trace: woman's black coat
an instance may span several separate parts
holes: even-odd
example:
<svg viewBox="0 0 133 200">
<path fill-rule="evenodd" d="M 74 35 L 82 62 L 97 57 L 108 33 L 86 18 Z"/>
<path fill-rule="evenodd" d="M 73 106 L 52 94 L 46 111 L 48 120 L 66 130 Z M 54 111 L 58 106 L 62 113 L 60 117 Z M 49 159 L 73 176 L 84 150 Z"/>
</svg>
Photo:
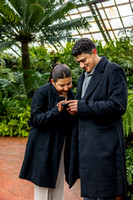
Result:
<svg viewBox="0 0 133 200">
<path fill-rule="evenodd" d="M 39 186 L 53 188 L 55 188 L 58 172 L 59 167 L 62 148 L 65 140 L 65 156 L 64 160 L 65 166 L 66 181 L 69 182 L 69 158 L 71 138 L 71 131 L 72 127 L 71 124 L 72 120 L 72 116 L 65 110 L 59 112 L 56 104 L 60 101 L 65 99 L 57 94 L 56 90 L 51 83 L 49 83 L 39 88 L 38 88 L 33 97 L 31 109 L 31 120 L 30 122 L 32 126 L 27 143 L 25 155 L 19 177 L 30 181 Z M 67 96 L 69 100 L 74 98 L 72 91 L 70 90 Z"/>
<path fill-rule="evenodd" d="M 126 77 L 124 72 L 122 68 L 116 64 L 108 62 L 108 61 L 104 56 L 102 58 L 96 67 L 83 99 L 81 99 L 82 84 L 84 79 L 84 71 L 81 75 L 79 79 L 77 91 L 78 106 L 78 110 L 79 134 L 79 161 L 80 165 L 79 167 L 81 182 L 81 197 L 106 198 L 112 198 L 116 196 L 124 196 L 126 189 L 126 172 L 125 165 L 124 142 L 124 138 L 122 120 L 122 115 L 126 112 L 127 98 L 127 88 Z"/>
</svg>

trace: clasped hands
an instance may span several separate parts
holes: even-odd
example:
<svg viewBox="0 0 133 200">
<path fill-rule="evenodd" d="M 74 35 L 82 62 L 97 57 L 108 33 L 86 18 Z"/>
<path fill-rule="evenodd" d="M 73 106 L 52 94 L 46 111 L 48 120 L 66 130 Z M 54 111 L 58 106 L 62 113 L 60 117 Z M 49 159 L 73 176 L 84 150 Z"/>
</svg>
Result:
<svg viewBox="0 0 133 200">
<path fill-rule="evenodd" d="M 64 107 L 65 106 L 61 105 L 65 103 L 69 105 L 68 106 L 66 109 L 71 115 L 75 115 L 77 111 L 78 101 L 79 100 L 68 100 L 70 101 L 65 100 L 63 101 L 58 102 L 57 106 L 60 113 L 64 108 Z"/>
</svg>

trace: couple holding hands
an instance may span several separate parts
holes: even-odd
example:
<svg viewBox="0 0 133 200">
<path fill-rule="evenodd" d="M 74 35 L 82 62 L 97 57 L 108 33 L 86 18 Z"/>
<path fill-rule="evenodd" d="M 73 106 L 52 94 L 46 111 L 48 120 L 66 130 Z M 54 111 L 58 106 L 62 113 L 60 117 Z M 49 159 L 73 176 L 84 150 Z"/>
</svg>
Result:
<svg viewBox="0 0 133 200">
<path fill-rule="evenodd" d="M 71 53 L 79 64 L 83 71 L 78 79 L 77 92 L 75 99 L 72 90 L 72 77 L 70 68 L 67 65 L 58 63 L 54 66 L 51 73 L 50 82 L 37 89 L 32 99 L 30 125 L 31 129 L 27 144 L 24 158 L 19 177 L 31 181 L 34 185 L 34 200 L 64 200 L 64 171 L 66 180 L 70 189 L 79 177 L 81 181 L 81 196 L 86 200 L 123 200 L 126 193 L 126 173 L 125 160 L 124 137 L 122 119 L 122 115 L 125 113 L 127 104 L 127 85 L 125 73 L 119 65 L 109 62 L 105 56 L 101 57 L 97 54 L 96 46 L 93 41 L 87 38 L 82 38 L 75 43 Z"/>
</svg>

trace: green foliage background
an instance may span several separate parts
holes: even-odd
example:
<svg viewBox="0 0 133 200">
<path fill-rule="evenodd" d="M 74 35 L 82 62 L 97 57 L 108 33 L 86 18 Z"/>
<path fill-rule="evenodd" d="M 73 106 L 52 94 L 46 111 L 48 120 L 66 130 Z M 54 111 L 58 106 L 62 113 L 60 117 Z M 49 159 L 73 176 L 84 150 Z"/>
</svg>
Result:
<svg viewBox="0 0 133 200">
<path fill-rule="evenodd" d="M 30 117 L 30 109 L 31 99 L 27 98 L 23 80 L 23 76 L 21 62 L 21 58 L 16 58 L 11 55 L 2 54 L 0 62 L 0 128 L 0 136 L 9 136 L 28 137 L 30 129 L 27 123 Z M 97 48 L 99 56 L 106 56 L 111 62 L 115 62 L 121 66 L 122 66 L 125 71 L 127 76 L 128 90 L 128 101 L 127 110 L 123 117 L 123 121 L 125 137 L 126 152 L 127 170 L 128 190 L 128 194 L 125 200 L 133 200 L 133 136 L 133 61 L 132 57 L 133 53 L 133 46 L 129 38 L 122 37 L 116 42 L 111 42 L 103 47 L 101 43 L 102 42 L 94 41 L 98 44 Z M 66 46 L 59 51 L 61 52 L 48 52 L 43 46 L 37 47 L 33 47 L 35 46 L 29 48 L 31 64 L 30 76 L 28 80 L 30 87 L 28 88 L 29 92 L 33 92 L 39 87 L 44 84 L 48 82 L 50 73 L 52 66 L 55 62 L 59 62 L 67 64 L 71 68 L 73 81 L 73 90 L 76 95 L 76 87 L 78 78 L 81 72 L 79 65 L 71 55 L 71 50 L 74 42 L 68 42 Z"/>
<path fill-rule="evenodd" d="M 81 72 L 81 70 L 78 64 L 75 60 L 71 53 L 73 42 L 68 42 L 65 47 L 58 52 L 50 52 L 42 46 L 38 47 L 30 47 L 29 50 L 30 54 L 31 66 L 30 72 L 31 74 L 28 80 L 30 87 L 28 88 L 29 92 L 34 93 L 36 89 L 47 82 L 48 82 L 50 73 L 52 66 L 55 62 L 65 63 L 71 68 L 73 81 L 73 90 L 76 95 L 76 87 L 78 78 Z M 0 73 L 0 90 L 1 94 L 0 99 L 0 112 L 2 116 L 0 122 L 5 124 L 5 119 L 8 118 L 8 110 L 11 103 L 6 107 L 6 102 L 17 102 L 14 108 L 14 112 L 18 110 L 18 103 L 19 101 L 20 109 L 24 107 L 25 109 L 26 105 L 30 106 L 31 100 L 26 97 L 26 93 L 23 80 L 23 74 L 21 64 L 21 59 L 13 56 L 4 54 L 1 58 Z M 133 89 L 132 91 L 133 85 L 133 61 L 132 57 L 133 53 L 133 46 L 130 41 L 128 37 L 122 37 L 116 42 L 110 42 L 108 45 L 102 46 L 101 42 L 95 41 L 98 45 L 97 46 L 98 54 L 101 56 L 105 55 L 111 62 L 115 62 L 124 68 L 127 76 L 128 90 L 128 100 L 127 111 L 123 117 L 125 137 L 127 137 L 133 133 Z M 21 136 L 15 132 L 14 136 Z M 7 134 L 3 132 L 1 135 L 3 136 Z M 27 134 L 25 135 L 22 136 L 27 136 Z"/>
</svg>

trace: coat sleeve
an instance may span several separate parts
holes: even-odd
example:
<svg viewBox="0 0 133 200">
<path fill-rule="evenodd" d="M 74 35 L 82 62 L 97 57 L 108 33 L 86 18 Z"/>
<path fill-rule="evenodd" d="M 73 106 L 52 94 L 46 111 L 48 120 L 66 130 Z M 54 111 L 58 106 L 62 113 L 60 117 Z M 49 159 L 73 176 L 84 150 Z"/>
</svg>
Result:
<svg viewBox="0 0 133 200">
<path fill-rule="evenodd" d="M 92 101 L 80 100 L 78 102 L 78 115 L 90 116 L 99 117 L 109 118 L 122 116 L 125 113 L 127 104 L 127 83 L 125 74 L 122 68 L 121 67 L 117 67 L 115 68 L 114 68 L 110 75 L 108 89 L 107 94 L 107 98 L 104 100 L 97 101 L 91 100 Z"/>
<path fill-rule="evenodd" d="M 32 100 L 31 111 L 31 125 L 34 126 L 39 126 L 44 125 L 48 123 L 52 122 L 56 120 L 58 120 L 58 118 L 60 118 L 61 113 L 59 112 L 57 107 L 56 105 L 50 110 L 48 110 L 48 104 L 50 104 L 50 102 L 48 102 L 48 96 L 46 88 L 38 88 L 35 93 Z"/>
</svg>

